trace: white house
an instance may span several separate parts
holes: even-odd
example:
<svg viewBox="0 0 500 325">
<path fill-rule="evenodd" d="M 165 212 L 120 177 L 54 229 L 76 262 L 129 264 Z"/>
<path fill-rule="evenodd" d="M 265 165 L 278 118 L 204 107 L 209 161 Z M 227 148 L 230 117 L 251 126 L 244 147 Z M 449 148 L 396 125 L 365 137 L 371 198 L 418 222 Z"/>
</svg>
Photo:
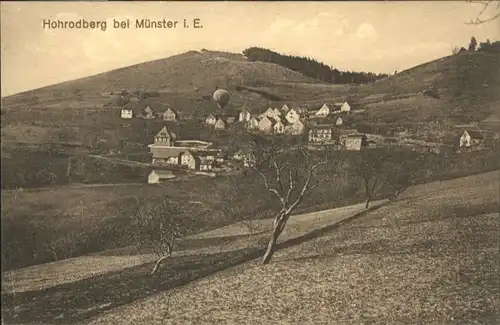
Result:
<svg viewBox="0 0 500 325">
<path fill-rule="evenodd" d="M 276 121 L 274 118 L 265 116 L 262 118 L 261 118 L 258 124 L 258 128 L 260 132 L 268 134 L 273 132 L 273 127 L 276 123 Z"/>
<path fill-rule="evenodd" d="M 339 108 L 340 112 L 350 112 L 351 110 L 351 106 L 346 102 L 342 103 L 335 103 L 335 107 L 338 108 Z"/>
<path fill-rule="evenodd" d="M 122 109 L 121 112 L 121 118 L 124 119 L 132 119 L 133 115 L 133 111 L 130 109 Z"/>
<path fill-rule="evenodd" d="M 211 125 L 215 125 L 217 121 L 217 119 L 213 114 L 209 114 L 206 119 L 206 121 L 205 119 L 206 124 Z"/>
<path fill-rule="evenodd" d="M 241 122 L 246 121 L 246 122 L 250 121 L 251 117 L 251 115 L 249 111 L 245 109 L 239 113 L 239 118 L 237 119 Z"/>
<path fill-rule="evenodd" d="M 339 126 L 343 124 L 343 120 L 340 116 L 336 119 L 335 124 L 335 125 Z"/>
<path fill-rule="evenodd" d="M 259 123 L 259 122 L 256 118 L 252 117 L 246 124 L 247 131 L 248 130 L 254 130 L 258 129 Z"/>
<path fill-rule="evenodd" d="M 178 115 L 173 109 L 169 108 L 167 108 L 167 109 L 163 114 L 163 120 L 168 121 L 175 121 L 177 119 Z"/>
<path fill-rule="evenodd" d="M 467 148 L 472 146 L 481 144 L 483 137 L 479 132 L 475 131 L 470 131 L 464 130 L 464 131 L 460 137 L 459 142 L 459 147 L 465 147 Z"/>
<path fill-rule="evenodd" d="M 299 112 L 296 111 L 298 110 L 292 109 L 291 108 L 285 116 L 286 119 L 288 123 L 293 124 L 300 120 L 300 116 Z"/>
<path fill-rule="evenodd" d="M 226 129 L 226 122 L 221 118 L 219 118 L 214 125 L 214 128 L 220 130 Z"/>
<path fill-rule="evenodd" d="M 323 104 L 321 108 L 315 113 L 316 117 L 318 117 L 322 118 L 326 117 L 330 114 L 330 110 L 329 106 L 325 103 L 326 104 Z"/>
<path fill-rule="evenodd" d="M 182 153 L 180 157 L 181 159 L 180 163 L 182 166 L 186 166 L 189 169 L 196 170 L 199 165 L 199 159 L 193 155 L 190 151 L 185 151 L 187 152 Z"/>
<path fill-rule="evenodd" d="M 274 108 L 273 113 L 274 111 L 274 115 L 275 117 L 279 117 L 281 116 L 281 112 L 278 108 Z"/>
<path fill-rule="evenodd" d="M 173 171 L 165 170 L 153 170 L 148 176 L 148 183 L 151 184 L 156 184 L 166 180 L 175 178 L 175 175 L 171 172 Z"/>
<path fill-rule="evenodd" d="M 275 134 L 284 134 L 285 129 L 285 125 L 280 121 L 276 121 L 276 122 L 273 126 L 273 130 Z"/>
<path fill-rule="evenodd" d="M 304 133 L 305 131 L 305 125 L 299 120 L 296 122 L 286 126 L 285 129 L 285 134 L 292 135 L 299 135 Z"/>
</svg>

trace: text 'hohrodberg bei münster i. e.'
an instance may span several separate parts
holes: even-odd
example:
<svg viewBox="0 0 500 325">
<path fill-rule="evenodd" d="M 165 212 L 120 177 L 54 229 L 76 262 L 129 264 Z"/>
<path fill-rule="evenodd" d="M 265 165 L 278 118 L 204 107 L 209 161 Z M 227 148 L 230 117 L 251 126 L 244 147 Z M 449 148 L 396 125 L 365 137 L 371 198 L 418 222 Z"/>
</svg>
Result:
<svg viewBox="0 0 500 325">
<path fill-rule="evenodd" d="M 76 20 L 58 20 L 44 19 L 41 26 L 45 29 L 96 29 L 106 31 L 109 25 L 110 26 L 115 29 L 127 29 L 131 28 L 142 29 L 160 29 L 189 28 L 202 28 L 202 26 L 199 18 L 194 18 L 190 20 L 184 18 L 182 21 L 176 20 L 169 20 L 164 18 L 159 20 L 145 19 L 136 19 L 133 21 L 130 19 L 120 20 L 114 19 L 108 23 L 106 20 L 100 21 L 94 21 L 82 19 Z"/>
</svg>

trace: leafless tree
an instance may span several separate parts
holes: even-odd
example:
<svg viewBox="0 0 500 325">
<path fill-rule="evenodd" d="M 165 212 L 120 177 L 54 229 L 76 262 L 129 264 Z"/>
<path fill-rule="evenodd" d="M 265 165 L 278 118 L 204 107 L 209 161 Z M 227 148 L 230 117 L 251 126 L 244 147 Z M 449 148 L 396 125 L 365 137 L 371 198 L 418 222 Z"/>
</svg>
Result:
<svg viewBox="0 0 500 325">
<path fill-rule="evenodd" d="M 173 251 L 179 239 L 186 233 L 187 229 L 180 218 L 177 210 L 172 202 L 165 198 L 152 198 L 146 200 L 138 209 L 133 218 L 133 229 L 137 244 L 144 246 L 151 247 L 156 255 L 157 259 L 151 274 L 154 274 L 158 269 L 163 261 L 171 257 Z"/>
<path fill-rule="evenodd" d="M 419 167 L 422 167 L 425 156 L 412 152 L 394 148 L 388 148 L 386 149 L 367 149 L 359 153 L 355 158 L 353 162 L 354 173 L 361 179 L 364 187 L 366 201 L 365 208 L 369 208 L 370 203 L 376 195 L 385 190 L 392 191 L 390 199 L 394 200 L 411 185 L 412 185 L 418 174 Z"/>
<path fill-rule="evenodd" d="M 490 22 L 496 20 L 500 17 L 500 1 L 493 1 L 489 0 L 487 1 L 468 1 L 471 3 L 476 3 L 482 5 L 482 9 L 478 14 L 475 19 L 466 24 L 476 25 L 485 23 Z"/>
<path fill-rule="evenodd" d="M 328 164 L 330 155 L 327 149 L 321 154 L 309 150 L 300 143 L 300 138 L 295 138 L 290 141 L 284 141 L 278 144 L 272 140 L 259 143 L 253 150 L 256 160 L 253 168 L 262 179 L 265 187 L 279 202 L 280 208 L 274 217 L 272 232 L 267 247 L 266 251 L 262 259 L 262 264 L 268 264 L 273 256 L 278 238 L 283 231 L 294 209 L 301 203 L 308 192 L 319 185 L 320 181 L 317 176 L 317 173 L 320 169 Z"/>
</svg>

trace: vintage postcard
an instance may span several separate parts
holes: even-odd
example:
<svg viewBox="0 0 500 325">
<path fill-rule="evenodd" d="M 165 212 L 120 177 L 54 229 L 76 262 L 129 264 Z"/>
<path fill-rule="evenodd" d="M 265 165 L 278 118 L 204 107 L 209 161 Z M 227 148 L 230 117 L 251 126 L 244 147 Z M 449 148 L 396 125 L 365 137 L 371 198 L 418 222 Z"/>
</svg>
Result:
<svg viewBox="0 0 500 325">
<path fill-rule="evenodd" d="M 325 2 L 261 1 L 1 2 L 1 206 L 2 324 L 395 324 L 499 324 L 500 166 L 500 1 L 405 1 Z"/>
</svg>

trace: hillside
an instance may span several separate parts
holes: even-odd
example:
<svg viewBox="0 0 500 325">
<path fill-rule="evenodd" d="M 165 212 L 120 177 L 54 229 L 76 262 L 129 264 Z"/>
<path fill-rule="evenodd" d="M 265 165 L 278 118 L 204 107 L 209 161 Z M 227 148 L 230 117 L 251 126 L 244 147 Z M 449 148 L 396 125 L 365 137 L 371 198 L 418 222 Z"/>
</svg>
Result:
<svg viewBox="0 0 500 325">
<path fill-rule="evenodd" d="M 157 103 L 177 109 L 181 115 L 201 117 L 210 112 L 219 110 L 210 96 L 216 86 L 223 87 L 231 91 L 231 100 L 225 110 L 235 112 L 245 106 L 256 114 L 268 105 L 279 106 L 286 102 L 290 106 L 300 106 L 315 110 L 325 102 L 330 103 L 347 99 L 357 108 L 365 109 L 364 113 L 356 115 L 357 123 L 404 123 L 441 122 L 433 127 L 439 128 L 443 125 L 465 124 L 486 120 L 490 122 L 498 115 L 500 95 L 500 55 L 488 53 L 467 53 L 446 57 L 414 67 L 370 84 L 356 85 L 333 85 L 320 82 L 278 65 L 264 62 L 248 62 L 243 55 L 202 50 L 188 52 L 160 60 L 142 63 L 92 76 L 2 98 L 2 137 L 15 140 L 23 140 L 30 131 L 34 140 L 49 128 L 62 124 L 80 129 L 93 129 L 111 132 L 120 131 L 122 136 L 136 135 L 137 130 L 124 131 L 119 116 L 120 108 L 117 104 L 117 93 L 126 90 L 131 93 L 137 90 L 158 92 L 158 97 L 147 99 L 151 103 Z M 424 95 L 425 91 L 433 96 Z"/>
</svg>

